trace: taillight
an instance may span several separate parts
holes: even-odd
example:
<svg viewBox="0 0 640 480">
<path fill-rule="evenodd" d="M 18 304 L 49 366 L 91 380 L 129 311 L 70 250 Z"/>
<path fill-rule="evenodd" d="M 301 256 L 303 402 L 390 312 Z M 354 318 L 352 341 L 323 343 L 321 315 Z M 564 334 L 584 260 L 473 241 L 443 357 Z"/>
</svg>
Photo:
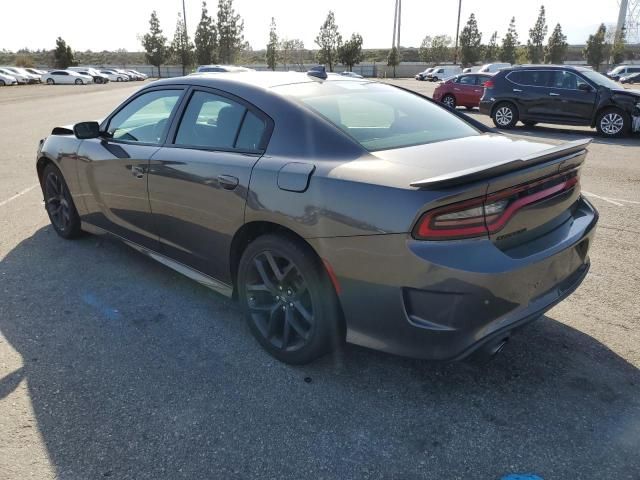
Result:
<svg viewBox="0 0 640 480">
<path fill-rule="evenodd" d="M 483 87 L 488 88 L 493 88 L 495 86 L 495 82 L 492 80 L 488 80 L 483 83 Z"/>
<path fill-rule="evenodd" d="M 573 188 L 579 182 L 576 170 L 546 178 L 538 181 L 506 189 L 488 196 L 476 198 L 434 209 L 425 213 L 417 223 L 413 234 L 416 239 L 423 240 L 450 240 L 480 237 L 495 233 L 502 229 L 511 218 L 522 208 Z"/>
</svg>

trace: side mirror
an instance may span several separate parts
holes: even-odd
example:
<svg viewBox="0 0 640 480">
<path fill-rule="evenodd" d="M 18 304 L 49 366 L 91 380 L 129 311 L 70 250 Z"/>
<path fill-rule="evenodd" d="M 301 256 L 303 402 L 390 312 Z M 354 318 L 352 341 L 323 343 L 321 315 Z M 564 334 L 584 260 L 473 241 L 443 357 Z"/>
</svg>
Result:
<svg viewBox="0 0 640 480">
<path fill-rule="evenodd" d="M 581 83 L 578 85 L 578 89 L 585 92 L 590 92 L 592 91 L 592 87 L 589 85 L 585 83 Z"/>
<path fill-rule="evenodd" d="M 73 126 L 73 131 L 75 136 L 79 139 L 87 139 L 98 138 L 100 135 L 100 123 L 93 121 L 84 122 L 78 123 Z"/>
</svg>

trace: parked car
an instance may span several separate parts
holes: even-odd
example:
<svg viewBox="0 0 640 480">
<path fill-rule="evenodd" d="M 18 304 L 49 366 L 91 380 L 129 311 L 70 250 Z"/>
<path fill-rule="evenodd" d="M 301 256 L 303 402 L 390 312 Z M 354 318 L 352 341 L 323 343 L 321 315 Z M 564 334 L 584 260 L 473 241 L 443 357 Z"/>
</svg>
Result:
<svg viewBox="0 0 640 480">
<path fill-rule="evenodd" d="M 474 73 L 479 71 L 481 67 L 479 66 L 474 66 L 472 67 L 463 68 L 462 73 Z"/>
<path fill-rule="evenodd" d="M 1 68 L 7 71 L 9 75 L 14 76 L 17 80 L 19 76 L 20 77 L 24 78 L 27 83 L 31 84 L 40 83 L 41 79 L 40 75 L 35 75 L 31 73 L 20 67 L 15 67 L 5 66 Z"/>
<path fill-rule="evenodd" d="M 148 77 L 147 75 L 142 73 L 135 70 L 125 70 L 125 72 L 129 74 L 134 76 L 134 80 L 139 81 L 143 81 L 147 79 Z"/>
<path fill-rule="evenodd" d="M 453 109 L 459 106 L 463 106 L 470 110 L 478 106 L 481 98 L 484 92 L 484 83 L 488 80 L 492 78 L 491 74 L 470 73 L 468 74 L 461 74 L 440 83 L 436 88 L 433 95 L 433 99 L 444 104 L 448 107 Z"/>
<path fill-rule="evenodd" d="M 195 73 L 211 73 L 234 72 L 243 72 L 252 71 L 254 70 L 244 67 L 228 65 L 202 65 L 198 66 Z"/>
<path fill-rule="evenodd" d="M 100 69 L 99 72 L 100 73 L 107 76 L 107 77 L 110 81 L 119 82 L 124 82 L 124 81 L 128 82 L 131 78 L 129 76 L 110 69 Z"/>
<path fill-rule="evenodd" d="M 620 65 L 611 70 L 612 71 L 607 72 L 607 76 L 612 79 L 618 81 L 623 77 L 633 73 L 640 73 L 640 65 Z"/>
<path fill-rule="evenodd" d="M 364 78 L 363 76 L 354 72 L 346 71 L 344 71 L 339 74 L 342 76 L 353 78 L 357 78 L 360 79 Z"/>
<path fill-rule="evenodd" d="M 0 67 L 0 74 L 14 78 L 17 82 L 19 84 L 26 84 L 30 82 L 30 80 L 27 76 L 22 74 L 16 73 L 4 67 Z"/>
<path fill-rule="evenodd" d="M 40 77 L 46 73 L 47 73 L 47 71 L 39 69 L 31 68 L 25 68 L 26 71 L 30 73 L 39 77 Z"/>
<path fill-rule="evenodd" d="M 461 66 L 455 65 L 447 65 L 445 66 L 436 66 L 430 73 L 425 76 L 425 80 L 432 81 L 437 81 L 447 79 L 462 72 Z"/>
<path fill-rule="evenodd" d="M 590 69 L 573 66 L 555 66 L 540 65 L 516 67 L 502 70 L 485 83 L 485 91 L 480 103 L 480 111 L 492 117 L 496 127 L 506 129 L 513 128 L 519 120 L 527 126 L 533 126 L 538 122 L 595 127 L 601 135 L 611 137 L 623 136 L 640 128 L 640 110 L 638 106 L 640 99 L 640 92 L 626 89 L 612 80 Z"/>
<path fill-rule="evenodd" d="M 489 63 L 491 64 L 486 64 L 481 67 L 478 71 L 480 73 L 495 73 L 503 69 L 511 67 L 511 63 Z"/>
<path fill-rule="evenodd" d="M 14 77 L 0 72 L 0 86 L 6 86 L 17 85 L 18 83 L 17 79 Z"/>
<path fill-rule="evenodd" d="M 105 84 L 109 82 L 109 79 L 107 75 L 101 73 L 95 69 L 90 67 L 69 67 L 68 70 L 74 71 L 82 75 L 86 75 L 92 77 L 94 83 L 99 84 Z"/>
<path fill-rule="evenodd" d="M 459 359 L 479 350 L 488 355 L 499 350 L 514 330 L 537 318 L 568 295 L 582 282 L 590 265 L 589 255 L 598 213 L 580 193 L 579 175 L 589 140 L 581 140 L 554 146 L 495 134 L 483 124 L 414 93 L 387 84 L 328 75 L 317 68 L 307 74 L 288 72 L 221 73 L 159 80 L 135 93 L 104 120 L 56 128 L 37 148 L 37 169 L 47 212 L 57 234 L 70 240 L 83 232 L 110 233 L 141 252 L 223 294 L 237 299 L 258 342 L 275 357 L 289 363 L 306 363 L 337 347 L 343 340 L 392 353 L 430 359 Z"/>
<path fill-rule="evenodd" d="M 416 73 L 415 79 L 421 81 L 427 80 L 426 79 L 427 75 L 428 75 L 435 69 L 432 67 L 424 70 L 424 71 L 417 74 Z"/>
<path fill-rule="evenodd" d="M 640 83 L 640 72 L 636 73 L 633 73 L 628 75 L 624 77 L 621 77 L 619 81 L 624 84 L 631 84 Z"/>
<path fill-rule="evenodd" d="M 49 85 L 60 84 L 69 84 L 84 85 L 93 83 L 93 78 L 89 75 L 84 75 L 74 71 L 68 70 L 53 70 L 42 76 L 42 80 Z"/>
</svg>

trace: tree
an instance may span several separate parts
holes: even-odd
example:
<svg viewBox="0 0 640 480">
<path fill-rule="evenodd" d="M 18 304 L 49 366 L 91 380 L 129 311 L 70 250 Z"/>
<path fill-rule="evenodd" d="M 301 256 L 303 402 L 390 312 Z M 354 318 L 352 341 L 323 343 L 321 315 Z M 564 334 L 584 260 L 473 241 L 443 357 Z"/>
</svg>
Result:
<svg viewBox="0 0 640 480">
<path fill-rule="evenodd" d="M 195 53 L 196 62 L 200 65 L 213 64 L 217 62 L 217 32 L 213 19 L 208 13 L 206 1 L 203 0 L 201 18 L 196 30 L 194 37 Z"/>
<path fill-rule="evenodd" d="M 589 65 L 594 66 L 592 67 L 597 71 L 604 60 L 606 53 L 606 44 L 605 40 L 606 34 L 606 27 L 603 22 L 599 27 L 595 34 L 590 35 L 583 53 L 584 57 Z"/>
<path fill-rule="evenodd" d="M 149 20 L 150 28 L 149 32 L 142 37 L 142 45 L 145 51 L 145 57 L 148 63 L 158 68 L 158 73 L 160 77 L 160 66 L 165 62 L 167 55 L 167 38 L 164 36 L 160 26 L 156 11 L 153 11 Z"/>
<path fill-rule="evenodd" d="M 561 64 L 565 60 L 568 48 L 567 38 L 562 31 L 561 25 L 558 23 L 555 27 L 548 41 L 545 51 L 544 63 Z"/>
<path fill-rule="evenodd" d="M 482 50 L 481 45 L 482 35 L 479 31 L 475 16 L 472 12 L 467 23 L 463 29 L 460 36 L 460 57 L 462 65 L 472 65 L 481 59 Z"/>
<path fill-rule="evenodd" d="M 362 60 L 362 48 L 363 40 L 361 34 L 353 33 L 350 39 L 343 44 L 338 49 L 338 59 L 342 64 L 347 66 L 349 71 L 352 71 L 353 66 L 361 62 Z"/>
<path fill-rule="evenodd" d="M 397 48 L 397 47 L 394 46 L 389 52 L 387 59 L 387 65 L 393 67 L 393 76 L 395 79 L 396 75 L 396 66 L 400 64 L 400 54 Z"/>
<path fill-rule="evenodd" d="M 190 42 L 182 16 L 182 15 L 179 11 L 173 40 L 170 47 L 170 51 L 172 59 L 182 65 L 183 75 L 186 73 L 186 67 L 192 65 L 193 59 L 193 46 Z"/>
<path fill-rule="evenodd" d="M 15 65 L 19 67 L 23 67 L 32 68 L 34 67 L 34 64 L 33 57 L 27 53 L 21 53 L 15 56 Z"/>
<path fill-rule="evenodd" d="M 301 54 L 304 48 L 304 45 L 302 41 L 298 39 L 284 39 L 279 43 L 280 53 L 280 58 L 286 71 L 290 62 L 296 64 L 302 65 L 303 61 Z M 299 68 L 302 70 L 302 67 Z"/>
<path fill-rule="evenodd" d="M 233 0 L 219 0 L 217 19 L 218 43 L 218 56 L 221 62 L 227 64 L 232 64 L 238 54 L 245 46 L 243 31 L 244 31 L 244 22 L 238 13 L 236 13 L 233 7 Z"/>
<path fill-rule="evenodd" d="M 74 56 L 71 47 L 67 45 L 65 41 L 59 36 L 56 40 L 56 48 L 54 52 L 54 63 L 55 67 L 61 69 L 65 69 L 69 67 L 77 64 L 74 60 Z"/>
<path fill-rule="evenodd" d="M 626 31 L 624 27 L 619 32 L 615 32 L 612 44 L 611 51 L 611 57 L 614 64 L 618 64 L 623 62 L 625 58 L 626 36 Z"/>
<path fill-rule="evenodd" d="M 320 29 L 319 33 L 315 39 L 315 42 L 320 48 L 317 55 L 318 62 L 327 65 L 329 68 L 330 72 L 333 72 L 333 68 L 336 62 L 338 49 L 342 43 L 342 39 L 335 21 L 335 16 L 333 11 L 329 11 L 326 19 Z"/>
<path fill-rule="evenodd" d="M 543 59 L 544 51 L 543 43 L 548 31 L 548 28 L 546 22 L 546 18 L 544 5 L 541 5 L 538 17 L 534 27 L 529 30 L 529 38 L 527 42 L 528 59 L 531 63 L 536 64 L 540 63 Z"/>
<path fill-rule="evenodd" d="M 272 16 L 271 20 L 269 36 L 269 41 L 267 45 L 266 54 L 267 65 L 271 70 L 275 70 L 277 63 L 278 36 L 277 36 L 275 19 Z"/>
<path fill-rule="evenodd" d="M 432 53 L 431 49 L 433 41 L 433 37 L 428 35 L 424 37 L 424 38 L 419 49 L 419 56 L 420 60 L 426 63 L 432 63 Z"/>
<path fill-rule="evenodd" d="M 517 56 L 518 36 L 515 26 L 515 17 L 512 17 L 509 26 L 507 33 L 504 37 L 502 43 L 500 54 L 500 60 L 503 62 L 507 62 L 515 65 Z"/>
<path fill-rule="evenodd" d="M 495 30 L 490 39 L 490 40 L 485 49 L 484 56 L 485 62 L 491 62 L 495 61 L 498 57 L 500 52 L 499 51 L 498 41 L 497 43 L 498 34 Z"/>
</svg>

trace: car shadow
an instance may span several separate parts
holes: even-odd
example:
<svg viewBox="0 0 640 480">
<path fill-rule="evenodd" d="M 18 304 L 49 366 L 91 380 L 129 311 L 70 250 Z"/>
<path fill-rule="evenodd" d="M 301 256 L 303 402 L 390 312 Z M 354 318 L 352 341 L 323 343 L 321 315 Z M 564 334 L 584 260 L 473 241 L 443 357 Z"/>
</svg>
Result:
<svg viewBox="0 0 640 480">
<path fill-rule="evenodd" d="M 593 337 L 547 317 L 519 332 L 500 356 L 486 366 L 466 363 L 443 364 L 407 359 L 349 346 L 311 365 L 294 367 L 281 364 L 264 353 L 251 336 L 235 304 L 114 241 L 88 235 L 73 243 L 60 240 L 50 227 L 42 228 L 11 250 L 0 263 L 2 286 L 0 335 L 21 357 L 23 364 L 0 380 L 0 401 L 22 394 L 18 387 L 24 381 L 47 455 L 59 478 L 301 478 L 497 478 L 513 472 L 536 472 L 545 478 L 628 478 L 640 469 L 640 371 Z"/>
</svg>

